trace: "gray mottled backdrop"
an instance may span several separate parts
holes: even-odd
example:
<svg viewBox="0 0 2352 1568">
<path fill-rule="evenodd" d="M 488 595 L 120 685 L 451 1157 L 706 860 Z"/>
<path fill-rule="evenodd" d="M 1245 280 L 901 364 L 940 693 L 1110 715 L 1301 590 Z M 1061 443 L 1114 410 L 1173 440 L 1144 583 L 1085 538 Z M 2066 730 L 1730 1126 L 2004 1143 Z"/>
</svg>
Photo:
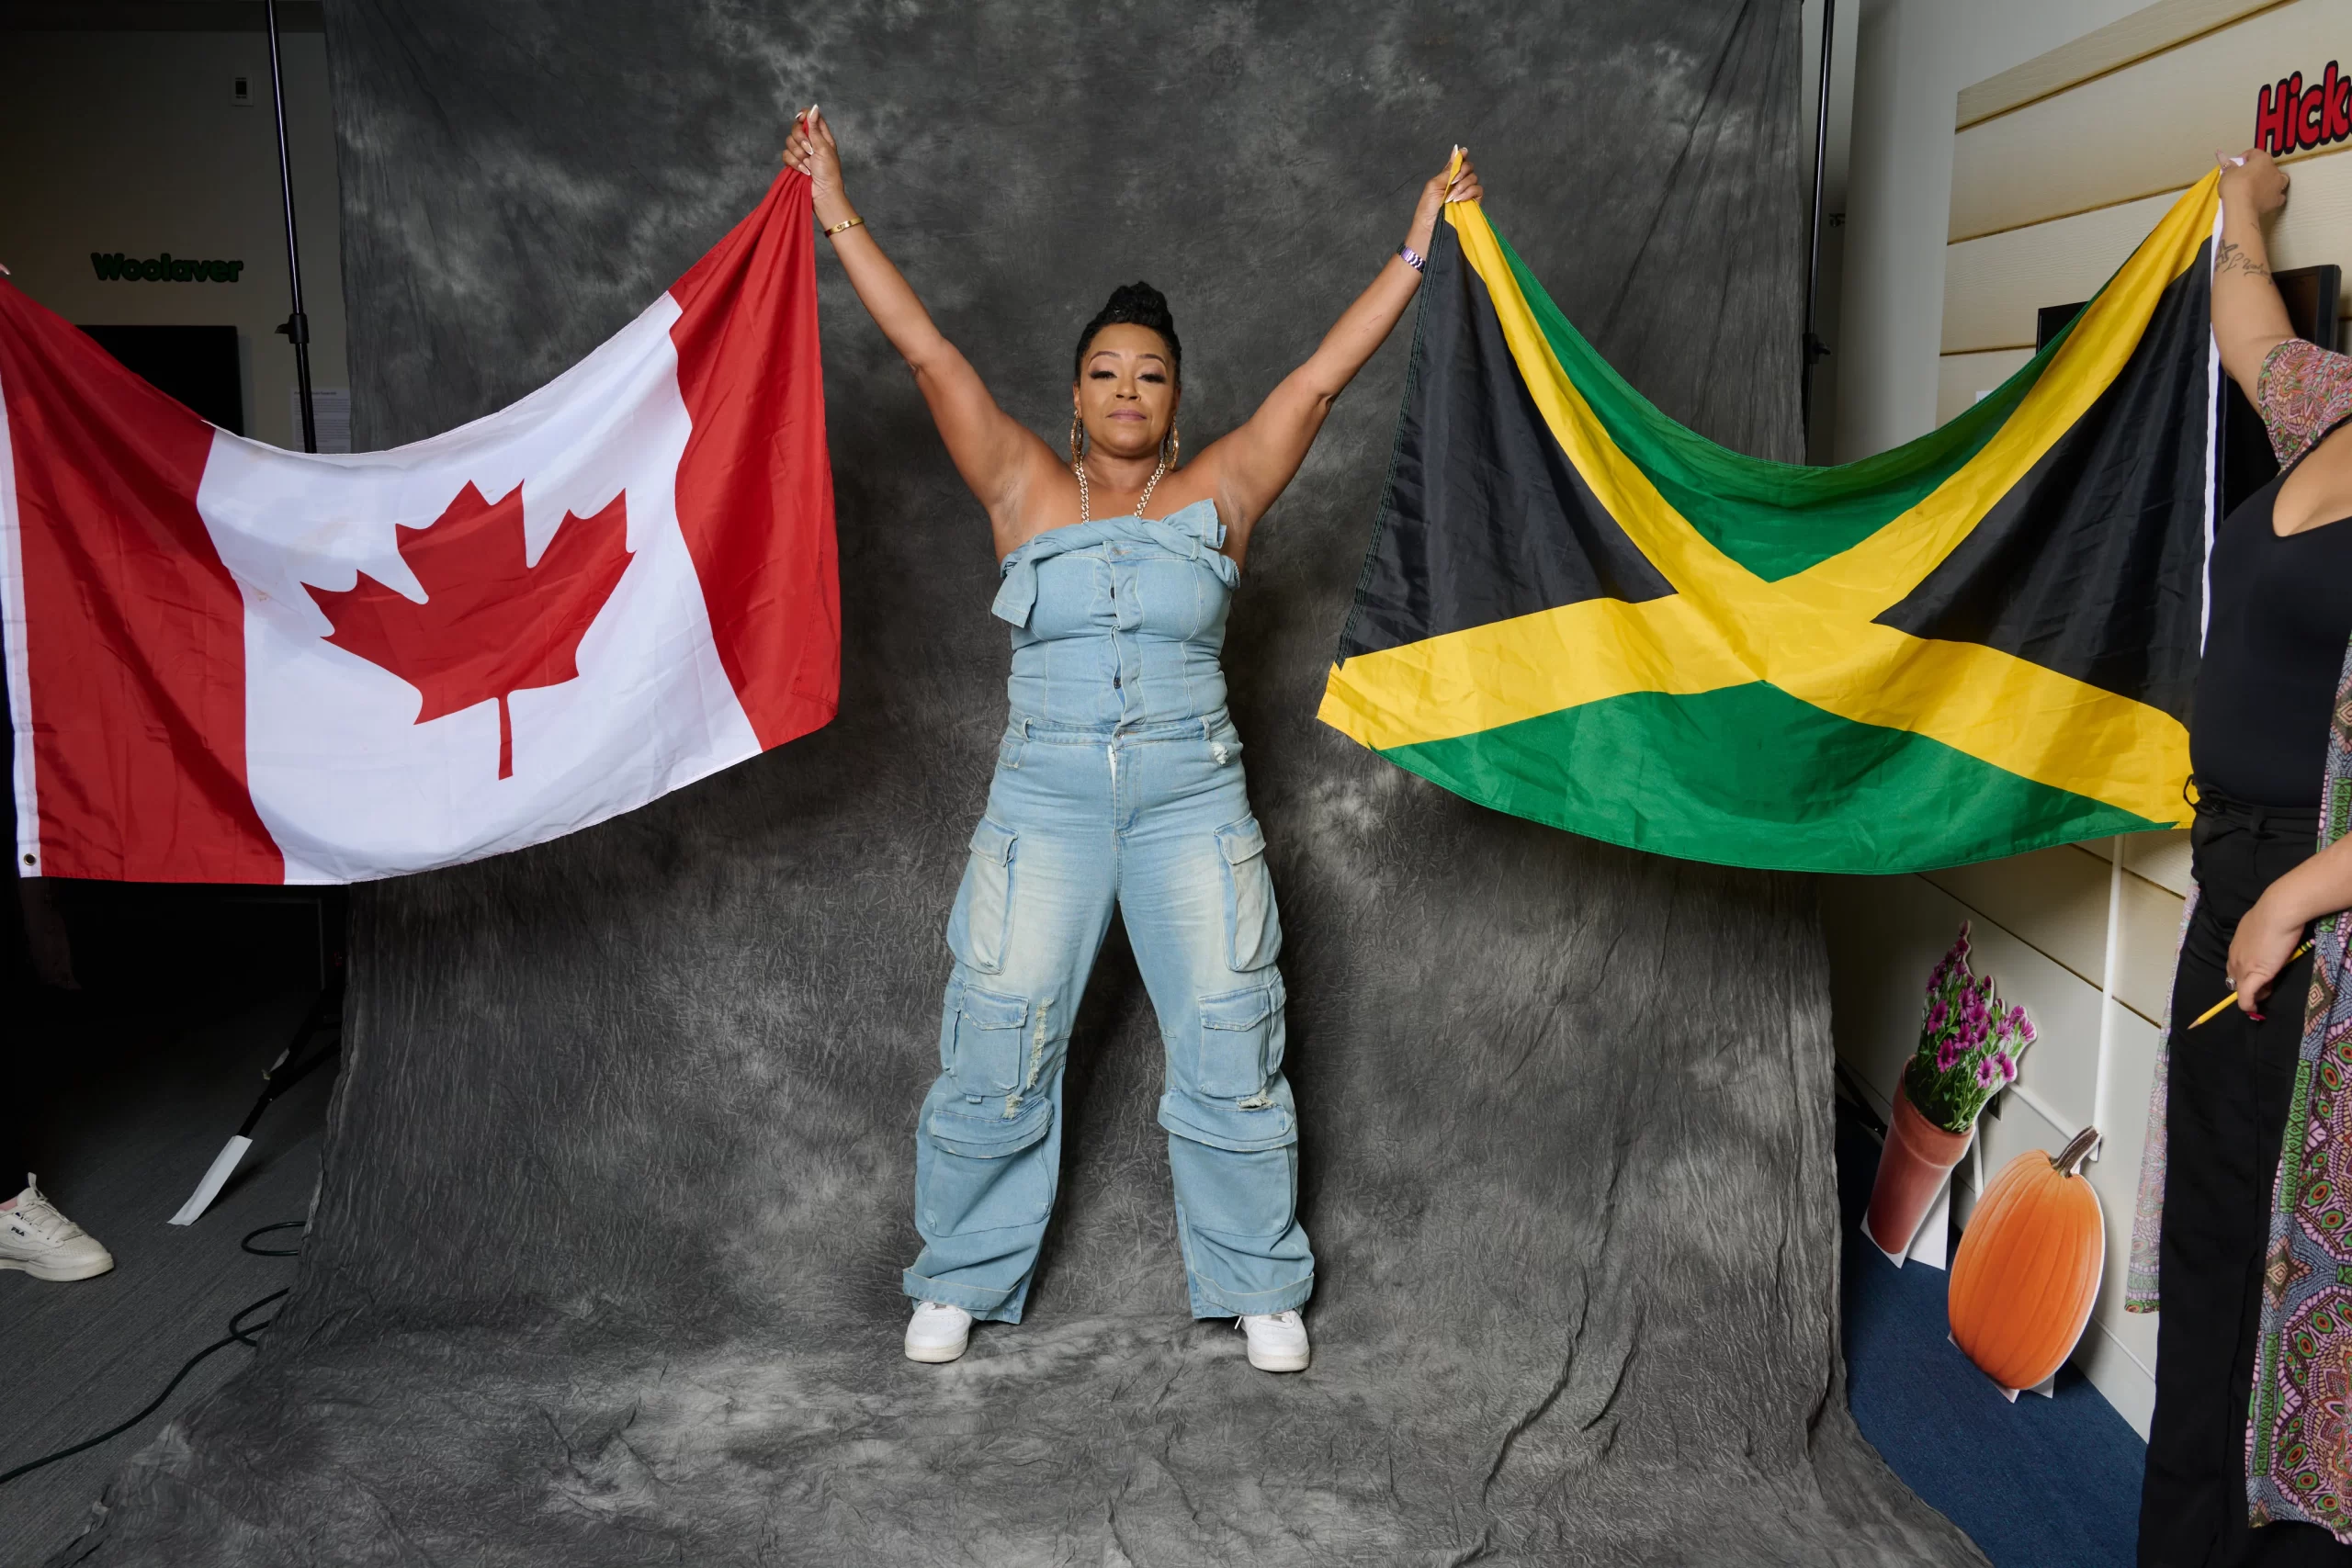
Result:
<svg viewBox="0 0 2352 1568">
<path fill-rule="evenodd" d="M 133 1462 L 70 1558 L 93 1563 L 1960 1563 L 1981 1560 L 1880 1465 L 1846 1415 L 1838 1352 L 1825 958 L 1805 883 L 1646 858 L 1477 810 L 1369 756 L 1312 719 L 1383 474 L 1407 334 L 1372 362 L 1258 539 L 1229 643 L 1234 701 L 1284 911 L 1308 1224 L 1320 1254 L 1314 1370 L 1285 1380 L 1251 1372 L 1229 1327 L 1188 1319 L 1154 1100 L 1161 1068 L 1148 1003 L 1115 935 L 1078 1029 L 1065 1199 L 1028 1319 L 943 1370 L 899 1359 L 913 1114 L 934 1056 L 944 919 L 991 766 L 1007 656 L 985 519 L 956 481 L 910 381 L 828 259 L 820 260 L 847 645 L 842 717 L 831 728 L 613 823 L 537 850 L 363 890 L 356 901 L 351 1046 L 316 1224 L 295 1296 L 252 1371 Z M 1170 294 L 1188 348 L 1184 425 L 1195 445 L 1241 418 L 1380 265 L 1452 141 L 1474 147 L 1498 221 L 1611 360 L 1670 413 L 1746 451 L 1793 455 L 1804 195 L 1794 3 L 1147 5 L 331 0 L 357 427 L 367 446 L 420 438 L 516 399 L 618 328 L 758 199 L 794 107 L 818 98 L 842 134 L 852 198 L 1009 409 L 1057 435 L 1076 330 L 1114 284 L 1144 276 Z"/>
</svg>

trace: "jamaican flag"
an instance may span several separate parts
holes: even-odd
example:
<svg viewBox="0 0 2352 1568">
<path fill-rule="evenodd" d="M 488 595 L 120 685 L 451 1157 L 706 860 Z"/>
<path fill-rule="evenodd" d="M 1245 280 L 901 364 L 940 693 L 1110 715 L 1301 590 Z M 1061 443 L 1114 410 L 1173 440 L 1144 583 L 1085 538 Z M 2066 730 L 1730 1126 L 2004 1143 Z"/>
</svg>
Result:
<svg viewBox="0 0 2352 1568">
<path fill-rule="evenodd" d="M 1319 716 L 1399 765 L 1491 807 L 1633 848 L 1764 869 L 1883 873 L 1926 869 L 2186 821 L 2187 716 L 2200 642 L 2211 486 L 2209 296 L 2216 179 L 2190 190 L 2063 333 L 1968 412 L 1905 446 L 1838 468 L 1792 467 L 1734 454 L 1668 420 L 1581 339 L 1476 204 L 1448 206 L 1427 266 L 1403 408 L 1372 547 Z"/>
</svg>

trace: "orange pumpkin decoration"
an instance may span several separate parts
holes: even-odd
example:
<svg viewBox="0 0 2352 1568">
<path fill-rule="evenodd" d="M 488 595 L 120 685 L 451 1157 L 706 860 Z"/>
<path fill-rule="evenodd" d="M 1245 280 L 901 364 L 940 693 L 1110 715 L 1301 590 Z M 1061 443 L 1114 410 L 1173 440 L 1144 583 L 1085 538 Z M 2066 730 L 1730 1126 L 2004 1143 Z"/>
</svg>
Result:
<svg viewBox="0 0 2352 1568">
<path fill-rule="evenodd" d="M 2086 1128 L 2055 1157 L 2035 1149 L 2010 1161 L 1987 1187 L 1967 1226 L 1952 1261 L 1949 1292 L 1949 1318 L 1952 1338 L 1973 1363 L 2007 1391 L 2031 1389 L 2052 1376 L 2071 1353 L 2085 1328 L 2098 1288 L 2104 1259 L 2102 1205 L 2080 1168 L 2100 1141 L 2097 1130 Z"/>
</svg>

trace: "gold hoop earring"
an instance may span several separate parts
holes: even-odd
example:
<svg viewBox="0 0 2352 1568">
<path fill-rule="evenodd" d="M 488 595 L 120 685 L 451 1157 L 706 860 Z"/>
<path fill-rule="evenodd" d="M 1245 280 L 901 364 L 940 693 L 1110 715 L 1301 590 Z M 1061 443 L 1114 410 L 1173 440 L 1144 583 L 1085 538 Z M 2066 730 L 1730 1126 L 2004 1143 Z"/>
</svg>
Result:
<svg viewBox="0 0 2352 1568">
<path fill-rule="evenodd" d="M 1069 434 L 1069 446 L 1071 464 L 1073 470 L 1080 467 L 1083 457 L 1082 434 L 1082 425 L 1080 414 L 1074 411 Z"/>
<path fill-rule="evenodd" d="M 1181 451 L 1181 434 L 1179 428 L 1171 422 L 1170 432 L 1163 443 L 1163 465 L 1171 470 L 1176 467 Z"/>
</svg>

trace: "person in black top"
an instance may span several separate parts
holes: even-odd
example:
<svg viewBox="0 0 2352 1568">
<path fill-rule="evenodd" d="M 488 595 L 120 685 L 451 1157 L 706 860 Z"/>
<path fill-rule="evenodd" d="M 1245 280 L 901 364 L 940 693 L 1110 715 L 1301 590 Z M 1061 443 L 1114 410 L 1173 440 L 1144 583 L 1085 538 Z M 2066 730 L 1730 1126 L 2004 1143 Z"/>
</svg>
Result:
<svg viewBox="0 0 2352 1568">
<path fill-rule="evenodd" d="M 2352 438 L 2340 423 L 2352 402 L 2352 360 L 2297 340 L 2268 272 L 2262 221 L 2283 206 L 2289 178 L 2266 153 L 2222 160 L 2223 229 L 2214 260 L 2211 314 L 2223 367 L 2262 412 L 2285 469 L 2222 522 L 2210 559 L 2208 630 L 2189 732 L 2197 805 L 2191 844 L 2199 900 L 2184 937 L 2172 1000 L 2156 1378 L 2137 1551 L 2142 1568 L 2234 1568 L 2243 1564 L 2352 1564 L 2352 1550 L 2312 1524 L 2249 1522 L 2246 1440 L 2272 1196 L 2299 1057 L 2311 959 L 2293 956 L 2314 919 L 2352 906 L 2352 837 L 2314 854 L 2333 713 L 2352 638 Z M 2234 988 L 2239 1003 L 2199 1028 L 2187 1026 Z"/>
</svg>

